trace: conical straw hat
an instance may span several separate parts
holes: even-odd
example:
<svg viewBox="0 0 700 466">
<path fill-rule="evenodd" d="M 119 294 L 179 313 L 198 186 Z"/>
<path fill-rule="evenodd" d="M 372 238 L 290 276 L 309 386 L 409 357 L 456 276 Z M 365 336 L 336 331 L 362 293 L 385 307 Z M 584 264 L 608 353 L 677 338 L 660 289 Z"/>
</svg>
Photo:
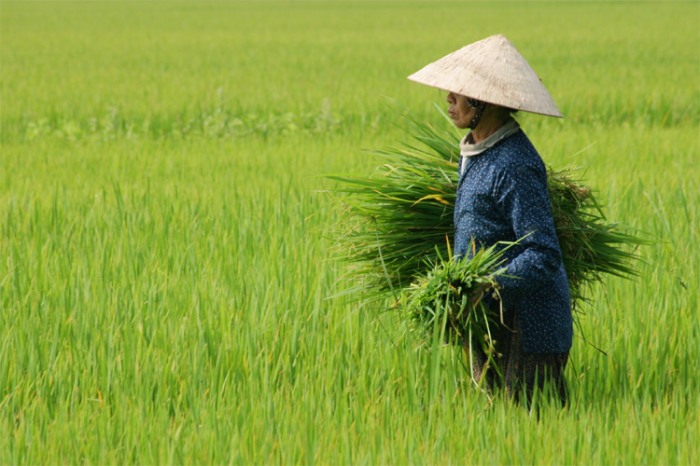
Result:
<svg viewBox="0 0 700 466">
<path fill-rule="evenodd" d="M 545 115 L 559 117 L 563 116 L 536 74 L 524 58 L 504 35 L 495 35 L 464 47 L 428 65 L 408 77 L 409 80 L 483 101 L 509 108 Z"/>
</svg>

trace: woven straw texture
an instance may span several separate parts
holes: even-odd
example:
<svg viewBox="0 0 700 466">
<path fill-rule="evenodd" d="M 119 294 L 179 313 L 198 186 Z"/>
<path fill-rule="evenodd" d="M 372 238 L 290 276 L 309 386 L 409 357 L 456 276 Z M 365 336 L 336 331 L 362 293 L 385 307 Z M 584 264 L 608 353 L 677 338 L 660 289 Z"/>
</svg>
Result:
<svg viewBox="0 0 700 466">
<path fill-rule="evenodd" d="M 426 66 L 408 77 L 412 81 L 505 107 L 549 116 L 563 117 L 553 99 L 534 71 L 509 40 L 504 35 L 495 35 L 464 47 Z"/>
</svg>

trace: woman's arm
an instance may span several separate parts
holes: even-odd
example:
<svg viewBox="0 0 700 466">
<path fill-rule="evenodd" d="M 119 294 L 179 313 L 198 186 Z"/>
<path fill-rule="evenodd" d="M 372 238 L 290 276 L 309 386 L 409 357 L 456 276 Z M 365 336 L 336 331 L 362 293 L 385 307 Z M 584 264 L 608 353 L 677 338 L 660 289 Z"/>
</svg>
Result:
<svg viewBox="0 0 700 466">
<path fill-rule="evenodd" d="M 523 251 L 508 263 L 505 275 L 497 279 L 502 298 L 507 302 L 539 288 L 551 278 L 560 268 L 562 259 L 554 224 L 548 192 L 546 174 L 544 164 L 523 164 L 505 171 L 498 185 L 498 203 L 506 219 L 510 221 L 514 235 L 520 240 L 518 250 Z"/>
</svg>

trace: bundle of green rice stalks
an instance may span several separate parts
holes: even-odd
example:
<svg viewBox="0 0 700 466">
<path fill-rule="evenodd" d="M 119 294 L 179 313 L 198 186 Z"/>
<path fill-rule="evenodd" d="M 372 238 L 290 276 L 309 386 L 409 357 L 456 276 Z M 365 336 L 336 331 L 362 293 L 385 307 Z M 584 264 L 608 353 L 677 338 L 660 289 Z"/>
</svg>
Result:
<svg viewBox="0 0 700 466">
<path fill-rule="evenodd" d="M 412 283 L 402 296 L 405 300 L 403 306 L 416 331 L 430 337 L 438 336 L 443 340 L 453 344 L 478 343 L 488 355 L 492 343 L 491 334 L 491 327 L 502 320 L 498 313 L 491 307 L 483 305 L 479 293 L 487 289 L 497 293 L 496 277 L 504 273 L 504 249 L 498 249 L 496 245 L 489 248 L 480 250 L 469 259 L 439 259 L 425 274 Z"/>
<path fill-rule="evenodd" d="M 331 178 L 341 182 L 336 191 L 348 194 L 344 199 L 357 220 L 340 238 L 342 257 L 355 265 L 352 273 L 363 279 L 362 290 L 373 292 L 380 297 L 391 291 L 397 296 L 428 273 L 431 264 L 439 263 L 439 257 L 448 257 L 453 233 L 453 214 L 458 178 L 459 144 L 460 135 L 454 131 L 438 130 L 427 124 L 412 122 L 409 129 L 413 142 L 397 148 L 391 148 L 374 152 L 384 162 L 371 175 L 363 177 L 336 176 Z M 548 170 L 548 183 L 555 224 L 569 279 L 573 306 L 583 301 L 588 287 L 608 274 L 625 277 L 636 275 L 631 264 L 638 259 L 635 250 L 643 241 L 608 222 L 590 189 L 576 181 L 569 171 Z"/>
</svg>

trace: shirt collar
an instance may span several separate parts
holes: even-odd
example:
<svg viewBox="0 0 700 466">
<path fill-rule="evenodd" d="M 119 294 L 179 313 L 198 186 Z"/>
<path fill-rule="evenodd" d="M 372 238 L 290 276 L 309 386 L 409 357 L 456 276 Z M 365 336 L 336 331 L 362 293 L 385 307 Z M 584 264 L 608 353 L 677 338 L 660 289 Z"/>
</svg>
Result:
<svg viewBox="0 0 700 466">
<path fill-rule="evenodd" d="M 514 119 L 510 119 L 507 123 L 502 126 L 488 137 L 477 143 L 470 143 L 470 134 L 468 134 L 460 141 L 460 152 L 463 157 L 471 157 L 481 153 L 492 147 L 502 140 L 520 130 L 520 126 Z"/>
</svg>

